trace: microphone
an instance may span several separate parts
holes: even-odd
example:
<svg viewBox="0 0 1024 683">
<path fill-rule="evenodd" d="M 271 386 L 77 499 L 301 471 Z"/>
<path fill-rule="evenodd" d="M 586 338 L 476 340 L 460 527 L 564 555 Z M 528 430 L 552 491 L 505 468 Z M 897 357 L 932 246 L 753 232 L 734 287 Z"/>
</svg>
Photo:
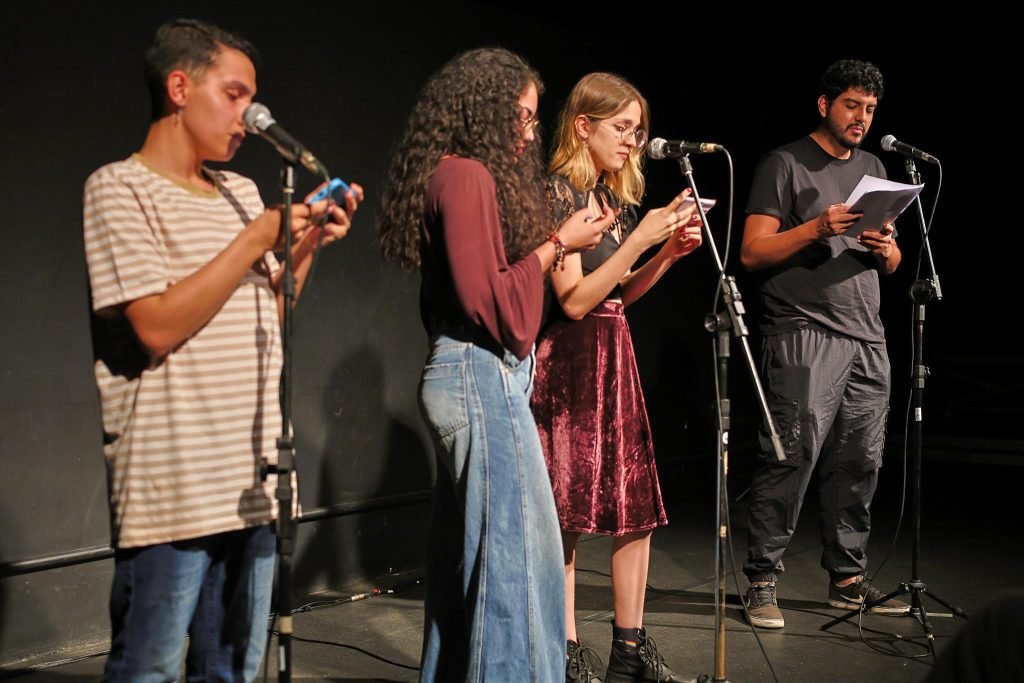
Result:
<svg viewBox="0 0 1024 683">
<path fill-rule="evenodd" d="M 654 138 L 648 143 L 647 153 L 650 158 L 656 160 L 668 158 L 676 158 L 692 153 L 697 154 L 718 152 L 724 150 L 723 146 L 715 143 L 699 142 L 690 142 L 679 140 L 670 141 L 662 138 Z"/>
<path fill-rule="evenodd" d="M 935 164 L 940 164 L 939 160 L 935 157 L 910 145 L 900 142 L 892 135 L 886 135 L 881 140 L 880 146 L 883 150 L 897 152 L 905 156 L 912 157 L 927 162 Z"/>
<path fill-rule="evenodd" d="M 243 116 L 244 125 L 247 132 L 260 135 L 274 146 L 282 157 L 292 163 L 300 163 L 313 174 L 325 176 L 329 175 L 326 169 L 309 150 L 280 126 L 275 120 L 266 105 L 254 102 L 246 107 Z"/>
</svg>

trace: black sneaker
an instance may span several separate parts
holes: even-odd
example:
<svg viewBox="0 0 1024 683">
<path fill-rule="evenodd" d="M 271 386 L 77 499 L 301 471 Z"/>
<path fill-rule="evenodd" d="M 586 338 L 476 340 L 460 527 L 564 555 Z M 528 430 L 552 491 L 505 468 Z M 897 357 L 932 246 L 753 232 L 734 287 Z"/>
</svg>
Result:
<svg viewBox="0 0 1024 683">
<path fill-rule="evenodd" d="M 778 606 L 776 594 L 776 584 L 772 582 L 764 585 L 755 585 L 751 584 L 744 598 L 747 613 L 750 624 L 758 628 L 771 629 L 783 628 L 785 624 L 783 615 Z"/>
<path fill-rule="evenodd" d="M 566 670 L 565 677 L 566 683 L 604 683 L 598 673 L 603 668 L 603 664 L 595 651 L 590 648 L 583 646 L 575 641 L 569 640 L 567 644 Z"/>
<path fill-rule="evenodd" d="M 873 603 L 884 597 L 883 593 L 870 584 L 871 583 L 862 576 L 855 581 L 845 586 L 838 586 L 830 581 L 828 605 L 835 608 L 850 610 L 858 610 L 866 603 Z M 905 602 L 895 599 L 890 599 L 873 606 L 867 610 L 869 613 L 894 616 L 903 616 L 909 612 L 910 606 Z"/>
</svg>

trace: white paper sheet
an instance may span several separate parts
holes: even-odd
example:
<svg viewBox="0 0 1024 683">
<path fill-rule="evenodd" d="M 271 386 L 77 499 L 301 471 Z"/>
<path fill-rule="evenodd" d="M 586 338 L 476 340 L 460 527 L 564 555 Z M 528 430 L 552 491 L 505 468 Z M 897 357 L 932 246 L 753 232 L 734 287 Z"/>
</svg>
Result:
<svg viewBox="0 0 1024 683">
<path fill-rule="evenodd" d="M 845 203 L 852 212 L 863 212 L 863 216 L 842 234 L 851 237 L 857 237 L 866 230 L 880 230 L 883 225 L 892 221 L 904 211 L 921 191 L 924 185 L 912 185 L 864 175 Z"/>
</svg>

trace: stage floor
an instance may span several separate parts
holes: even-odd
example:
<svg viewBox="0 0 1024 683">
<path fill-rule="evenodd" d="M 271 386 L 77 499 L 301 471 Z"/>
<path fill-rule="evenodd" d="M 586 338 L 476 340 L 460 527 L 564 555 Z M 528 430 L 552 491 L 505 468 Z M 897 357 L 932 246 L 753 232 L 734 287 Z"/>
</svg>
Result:
<svg viewBox="0 0 1024 683">
<path fill-rule="evenodd" d="M 820 567 L 815 502 L 810 499 L 785 559 L 787 570 L 779 584 L 779 598 L 787 622 L 784 630 L 753 632 L 744 620 L 732 572 L 729 576 L 724 655 L 726 679 L 730 681 L 773 681 L 769 663 L 780 682 L 860 681 L 923 682 L 931 667 L 923 629 L 915 618 L 865 615 L 859 630 L 856 618 L 823 631 L 820 627 L 844 612 L 827 607 L 827 575 Z M 1022 470 L 1019 466 L 926 460 L 922 480 L 920 575 L 928 590 L 970 615 L 1016 583 L 1019 495 Z M 715 674 L 714 564 L 715 514 L 713 466 L 682 462 L 662 467 L 671 525 L 654 533 L 645 625 L 669 665 L 689 678 Z M 421 640 L 422 582 L 415 576 L 393 577 L 378 587 L 396 592 L 296 614 L 291 677 L 308 681 L 416 681 Z M 887 456 L 874 504 L 874 529 L 868 551 L 876 586 L 887 592 L 911 579 L 913 538 L 909 499 L 906 503 L 901 532 L 893 542 L 899 516 L 903 473 L 900 458 Z M 609 539 L 586 536 L 579 546 L 577 610 L 580 638 L 606 661 L 610 643 L 611 596 L 608 573 Z M 17 680 L 39 682 L 97 680 L 104 658 L 100 656 L 18 676 Z M 737 567 L 745 552 L 744 471 L 730 475 L 730 512 Z M 922 600 L 940 653 L 967 621 L 952 617 L 948 608 L 926 595 Z M 269 679 L 276 680 L 276 659 L 271 652 Z M 317 595 L 309 600 L 329 601 L 345 595 Z"/>
</svg>

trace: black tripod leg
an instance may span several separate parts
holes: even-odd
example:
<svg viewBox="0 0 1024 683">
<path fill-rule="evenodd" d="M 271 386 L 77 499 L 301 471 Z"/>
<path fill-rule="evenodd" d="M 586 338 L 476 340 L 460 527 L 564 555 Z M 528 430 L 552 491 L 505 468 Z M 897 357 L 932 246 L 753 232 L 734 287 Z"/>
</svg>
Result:
<svg viewBox="0 0 1024 683">
<path fill-rule="evenodd" d="M 921 592 L 950 610 L 954 617 L 959 617 L 966 620 L 968 618 L 966 614 L 962 609 L 951 604 L 933 593 L 929 592 L 926 588 L 922 588 Z"/>
<path fill-rule="evenodd" d="M 924 585 L 911 587 L 911 606 L 909 615 L 918 621 L 924 632 L 929 650 L 933 660 L 936 656 L 934 634 L 921 598 L 921 593 L 925 591 Z"/>
</svg>

